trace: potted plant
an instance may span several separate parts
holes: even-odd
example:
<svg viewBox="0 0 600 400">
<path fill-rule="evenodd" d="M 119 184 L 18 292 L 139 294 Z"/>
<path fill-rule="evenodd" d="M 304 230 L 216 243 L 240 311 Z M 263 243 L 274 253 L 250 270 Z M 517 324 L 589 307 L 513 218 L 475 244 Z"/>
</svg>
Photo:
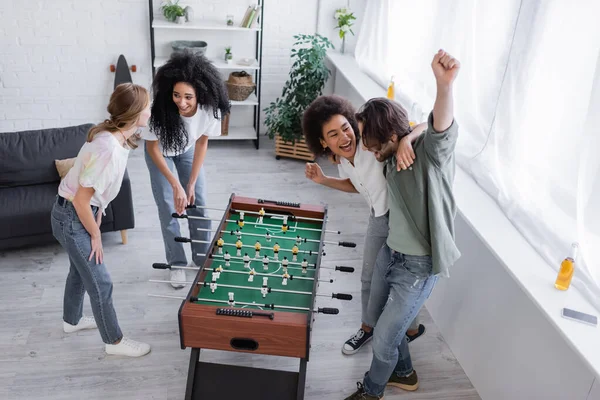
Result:
<svg viewBox="0 0 600 400">
<path fill-rule="evenodd" d="M 179 0 L 167 0 L 160 8 L 164 16 L 168 21 L 180 23 L 184 23 L 186 19 L 185 16 L 186 14 L 184 8 L 179 5 Z"/>
<path fill-rule="evenodd" d="M 339 36 L 342 40 L 341 53 L 343 54 L 345 51 L 345 41 L 347 33 L 350 32 L 353 36 L 354 34 L 351 28 L 356 18 L 352 12 L 346 8 L 337 9 L 334 15 L 334 19 L 336 19 L 338 25 L 334 28 L 339 30 Z"/>
<path fill-rule="evenodd" d="M 233 56 L 231 52 L 231 46 L 227 46 L 226 48 L 225 46 L 225 57 L 224 57 L 227 64 L 231 64 L 233 59 Z"/>
<path fill-rule="evenodd" d="M 327 49 L 334 48 L 333 44 L 325 37 L 317 34 L 313 35 L 300 35 L 293 36 L 296 41 L 291 52 L 293 62 L 288 79 L 283 88 L 281 96 L 264 109 L 266 117 L 265 121 L 269 136 L 272 140 L 276 135 L 276 159 L 284 156 L 308 160 L 314 160 L 314 156 L 310 152 L 304 143 L 301 122 L 303 112 L 316 98 L 322 94 L 322 90 L 331 73 L 325 63 Z"/>
</svg>

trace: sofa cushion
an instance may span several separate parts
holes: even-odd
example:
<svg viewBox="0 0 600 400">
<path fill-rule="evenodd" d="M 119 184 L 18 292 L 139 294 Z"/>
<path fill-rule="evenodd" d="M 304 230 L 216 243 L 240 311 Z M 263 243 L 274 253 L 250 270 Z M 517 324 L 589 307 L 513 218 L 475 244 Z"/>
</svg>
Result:
<svg viewBox="0 0 600 400">
<path fill-rule="evenodd" d="M 29 131 L 0 133 L 0 188 L 49 183 L 58 183 L 60 179 L 55 164 L 55 160 L 76 157 L 79 151 L 86 140 L 88 131 L 94 125 L 88 124 L 77 126 Z"/>
<path fill-rule="evenodd" d="M 76 160 L 76 157 L 75 157 L 63 160 L 55 160 L 55 165 L 58 173 L 61 180 L 65 177 L 71 168 L 73 167 Z"/>
<path fill-rule="evenodd" d="M 58 188 L 58 183 L 49 183 L 45 184 L 6 188 L 0 188 L 0 239 L 45 234 L 51 234 L 52 230 L 50 217 L 53 204 L 56 199 Z M 103 224 L 111 224 L 113 221 L 112 203 L 106 210 L 106 214 L 103 218 Z"/>
</svg>

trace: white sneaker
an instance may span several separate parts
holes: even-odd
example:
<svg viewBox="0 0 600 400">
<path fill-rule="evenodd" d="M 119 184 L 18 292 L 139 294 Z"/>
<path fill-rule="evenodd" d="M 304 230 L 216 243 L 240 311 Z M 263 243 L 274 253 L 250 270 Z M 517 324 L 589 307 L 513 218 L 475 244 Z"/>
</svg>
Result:
<svg viewBox="0 0 600 400">
<path fill-rule="evenodd" d="M 149 353 L 151 349 L 149 344 L 139 342 L 123 337 L 118 344 L 105 344 L 105 350 L 107 354 L 112 355 L 122 355 L 132 357 L 138 357 L 143 356 Z"/>
<path fill-rule="evenodd" d="M 91 317 L 83 316 L 80 320 L 77 325 L 72 325 L 68 323 L 63 321 L 63 329 L 65 333 L 73 333 L 81 330 L 92 329 L 96 329 L 97 325 L 93 316 Z"/>
<path fill-rule="evenodd" d="M 181 269 L 171 269 L 170 275 L 170 279 L 172 287 L 177 289 L 185 287 L 186 275 L 185 270 Z"/>
</svg>

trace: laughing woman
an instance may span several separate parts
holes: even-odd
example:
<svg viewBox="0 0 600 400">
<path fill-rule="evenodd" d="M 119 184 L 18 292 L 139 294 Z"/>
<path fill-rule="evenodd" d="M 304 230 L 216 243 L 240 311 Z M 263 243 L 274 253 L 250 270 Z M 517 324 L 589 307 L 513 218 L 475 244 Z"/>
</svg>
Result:
<svg viewBox="0 0 600 400">
<path fill-rule="evenodd" d="M 388 234 L 388 213 L 386 180 L 383 174 L 383 164 L 377 161 L 373 154 L 363 149 L 356 137 L 358 127 L 354 108 L 349 101 L 339 96 L 319 96 L 304 113 L 302 125 L 305 138 L 309 148 L 316 156 L 325 155 L 340 162 L 338 166 L 340 178 L 325 176 L 317 163 L 307 163 L 305 171 L 306 177 L 319 184 L 348 193 L 361 193 L 369 205 L 370 215 L 364 245 L 361 287 L 362 324 L 358 331 L 345 342 L 341 351 L 347 355 L 354 354 L 373 337 L 373 328 L 376 322 L 367 313 L 372 274 L 378 252 L 386 241 Z M 409 169 L 414 159 L 411 143 L 425 129 L 425 124 L 420 124 L 402 142 L 397 154 L 398 169 Z M 412 341 L 424 333 L 425 327 L 417 323 L 416 318 L 407 333 L 408 340 Z"/>
<path fill-rule="evenodd" d="M 186 52 L 177 52 L 157 71 L 153 84 L 154 97 L 149 128 L 141 135 L 145 141 L 145 159 L 149 170 L 153 194 L 158 210 L 167 261 L 172 267 L 187 266 L 187 260 L 182 243 L 175 242 L 174 238 L 181 235 L 178 220 L 172 217 L 172 213 L 183 214 L 187 205 L 206 205 L 206 194 L 207 190 L 203 165 L 207 150 L 209 136 L 219 136 L 221 132 L 221 117 L 229 113 L 230 105 L 226 89 L 220 73 L 204 56 Z M 190 238 L 210 242 L 210 220 L 188 219 Z M 192 243 L 192 261 L 197 266 L 202 266 L 209 243 Z M 183 288 L 186 277 L 184 269 L 172 268 L 171 273 L 171 285 L 176 288 Z M 188 215 L 203 217 L 207 215 L 203 208 L 187 210 Z"/>
</svg>

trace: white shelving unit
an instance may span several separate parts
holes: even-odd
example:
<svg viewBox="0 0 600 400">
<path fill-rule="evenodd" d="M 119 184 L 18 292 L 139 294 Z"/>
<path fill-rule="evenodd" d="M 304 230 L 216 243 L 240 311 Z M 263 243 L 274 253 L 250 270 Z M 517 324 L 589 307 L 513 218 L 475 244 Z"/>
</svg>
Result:
<svg viewBox="0 0 600 400">
<path fill-rule="evenodd" d="M 235 26 L 227 26 L 224 17 L 222 22 L 209 19 L 202 19 L 198 18 L 184 24 L 179 24 L 168 21 L 154 10 L 154 0 L 149 0 L 151 51 L 153 74 L 168 60 L 171 52 L 169 45 L 171 40 L 205 40 L 208 44 L 207 58 L 222 72 L 225 81 L 231 71 L 245 71 L 252 75 L 257 89 L 244 101 L 231 101 L 232 107 L 230 117 L 230 122 L 227 135 L 210 137 L 211 140 L 253 140 L 257 150 L 259 146 L 260 112 L 261 108 L 260 97 L 261 86 L 262 46 L 264 0 L 255 0 L 261 9 L 258 24 L 252 28 L 243 28 L 239 26 L 240 21 L 235 21 Z M 233 49 L 234 58 L 233 62 L 228 64 L 219 54 L 215 54 L 216 49 L 224 48 L 224 42 L 228 45 L 234 44 Z M 255 60 L 251 65 L 246 65 L 248 60 Z"/>
</svg>

